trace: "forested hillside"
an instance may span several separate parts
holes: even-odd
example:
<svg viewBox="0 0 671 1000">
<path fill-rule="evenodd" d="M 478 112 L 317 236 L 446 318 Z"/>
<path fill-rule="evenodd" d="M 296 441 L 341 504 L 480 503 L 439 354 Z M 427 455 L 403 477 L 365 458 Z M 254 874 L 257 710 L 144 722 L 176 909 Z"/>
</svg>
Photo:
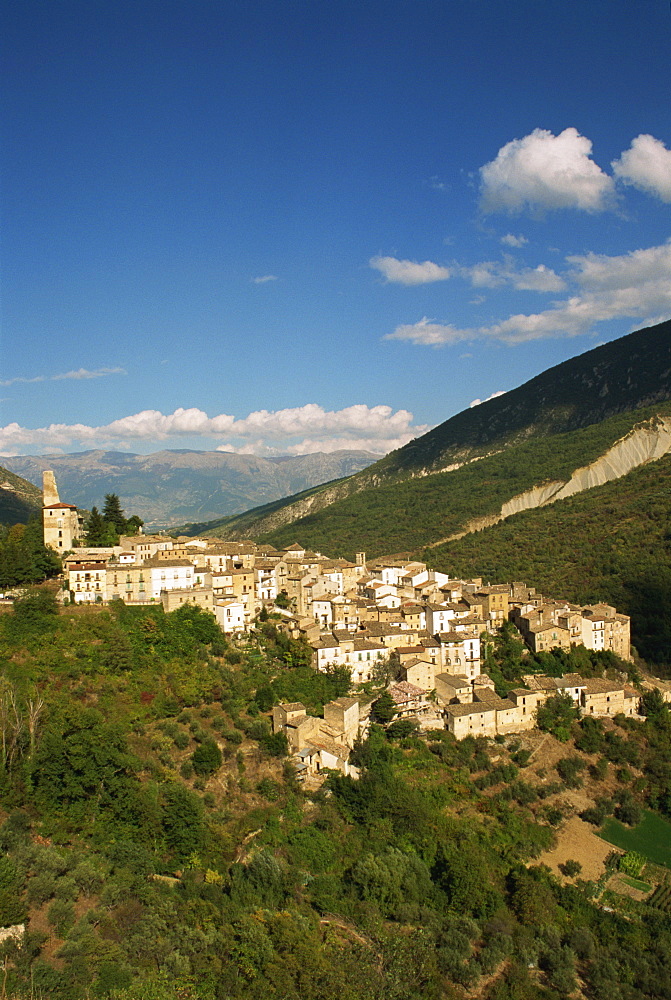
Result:
<svg viewBox="0 0 671 1000">
<path fill-rule="evenodd" d="M 632 617 L 632 641 L 642 656 L 653 663 L 671 667 L 671 455 L 630 472 L 626 477 L 541 509 L 522 512 L 506 521 L 453 542 L 424 550 L 423 556 L 431 566 L 455 576 L 481 575 L 486 580 L 523 580 L 541 592 L 579 602 L 607 600 Z"/>
<path fill-rule="evenodd" d="M 577 468 L 594 461 L 636 424 L 658 413 L 671 414 L 671 402 L 626 413 L 569 433 L 531 439 L 503 452 L 462 466 L 455 470 L 377 487 L 351 496 L 279 529 L 262 535 L 262 539 L 280 548 L 300 538 L 301 543 L 316 550 L 352 558 L 356 551 L 364 550 L 370 556 L 416 550 L 460 531 L 473 519 L 498 514 L 503 504 L 524 491 L 548 482 L 568 479 Z"/>
<path fill-rule="evenodd" d="M 541 448 L 566 434 L 636 411 L 666 412 L 659 407 L 671 398 L 671 320 L 602 345 L 552 368 L 519 387 L 458 414 L 350 478 L 323 487 L 307 497 L 290 497 L 282 504 L 246 514 L 240 529 L 257 537 L 306 520 L 333 510 L 347 522 L 347 506 L 340 512 L 342 502 L 362 493 L 364 508 L 380 487 L 428 476 L 497 454 L 510 454 L 526 442 L 534 442 Z M 234 519 L 220 529 L 228 537 L 242 537 Z M 549 472 L 551 479 L 561 474 Z M 398 517 L 405 515 L 401 506 Z"/>
<path fill-rule="evenodd" d="M 36 486 L 5 468 L 0 466 L 0 524 L 10 525 L 20 523 L 25 523 L 41 509 L 42 503 L 42 493 Z"/>
<path fill-rule="evenodd" d="M 582 822 L 586 829 L 612 813 L 630 829 L 646 805 L 659 824 L 671 810 L 671 722 L 668 709 L 651 699 L 647 722 L 622 722 L 607 732 L 591 719 L 558 732 L 567 744 L 547 735 L 537 759 L 531 737 L 457 742 L 443 730 L 419 739 L 409 726 L 376 727 L 354 754 L 362 773 L 359 782 L 333 773 L 323 789 L 307 794 L 297 782 L 283 736 L 271 735 L 266 711 L 275 700 L 301 700 L 312 713 L 349 686 L 343 671 L 319 675 L 306 666 L 306 646 L 283 637 L 268 620 L 240 648 L 226 643 L 210 615 L 188 606 L 165 616 L 160 608 L 56 608 L 48 592 L 38 591 L 17 601 L 13 611 L 0 616 L 2 755 L 0 766 L 0 926 L 29 920 L 26 946 L 4 943 L 3 994 L 9 998 L 180 1000 L 428 1000 L 473 996 L 489 1000 L 558 1000 L 567 996 L 668 998 L 671 921 L 664 907 L 664 869 L 649 861 L 643 875 L 660 904 L 637 903 L 605 885 L 613 864 L 599 881 L 591 881 L 592 862 L 576 856 L 552 872 L 540 865 L 576 812 L 573 789 L 595 807 Z M 529 667 L 517 642 L 505 635 L 490 647 L 488 667 L 510 677 Z"/>
</svg>

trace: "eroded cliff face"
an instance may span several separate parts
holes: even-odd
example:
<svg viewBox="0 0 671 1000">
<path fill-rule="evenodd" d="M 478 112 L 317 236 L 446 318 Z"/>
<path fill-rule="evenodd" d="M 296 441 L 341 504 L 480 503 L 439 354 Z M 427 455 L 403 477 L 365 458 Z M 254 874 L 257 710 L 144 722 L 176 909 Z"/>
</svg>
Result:
<svg viewBox="0 0 671 1000">
<path fill-rule="evenodd" d="M 499 514 L 474 519 L 466 524 L 464 530 L 434 543 L 431 547 L 461 538 L 468 534 L 488 527 L 524 510 L 541 507 L 624 476 L 638 466 L 660 459 L 671 451 L 671 416 L 656 416 L 633 427 L 629 433 L 619 440 L 598 459 L 586 466 L 576 470 L 568 481 L 556 481 L 537 486 L 514 497 L 503 505 Z"/>
</svg>

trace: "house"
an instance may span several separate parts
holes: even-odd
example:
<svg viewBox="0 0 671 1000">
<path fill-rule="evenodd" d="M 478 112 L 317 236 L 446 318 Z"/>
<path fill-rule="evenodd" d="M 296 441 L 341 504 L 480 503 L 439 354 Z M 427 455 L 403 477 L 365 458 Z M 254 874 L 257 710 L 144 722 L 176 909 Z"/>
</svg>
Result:
<svg viewBox="0 0 671 1000">
<path fill-rule="evenodd" d="M 340 698 L 324 705 L 324 719 L 308 715 L 302 703 L 285 703 L 274 706 L 272 715 L 274 732 L 284 731 L 291 748 L 298 778 L 316 778 L 325 769 L 337 770 L 346 775 L 358 777 L 358 771 L 350 763 L 351 749 L 359 734 L 359 705 L 356 699 Z"/>
<path fill-rule="evenodd" d="M 582 643 L 589 649 L 611 651 L 622 658 L 627 660 L 631 659 L 630 638 L 630 620 L 628 616 L 617 613 L 614 607 L 602 603 L 582 609 Z"/>
<path fill-rule="evenodd" d="M 480 588 L 474 596 L 477 599 L 484 599 L 482 606 L 491 627 L 497 627 L 508 619 L 509 607 L 509 584 L 496 584 Z"/>
<path fill-rule="evenodd" d="M 438 605 L 427 603 L 425 607 L 426 630 L 433 635 L 448 632 L 451 627 L 451 623 L 455 616 L 455 612 L 453 606 L 449 605 Z"/>
<path fill-rule="evenodd" d="M 464 629 L 456 630 L 440 633 L 438 639 L 440 646 L 442 667 L 449 673 L 466 674 L 472 681 L 480 672 L 480 662 L 481 653 L 479 633 Z"/>
<path fill-rule="evenodd" d="M 212 587 L 194 587 L 192 588 L 176 588 L 162 591 L 160 595 L 162 605 L 165 612 L 169 613 L 186 604 L 199 607 L 203 610 L 213 613 L 214 607 L 214 600 Z"/>
<path fill-rule="evenodd" d="M 428 715 L 432 706 L 426 699 L 424 690 L 406 681 L 402 681 L 389 687 L 388 691 L 396 705 L 394 719 L 398 719 Z"/>
<path fill-rule="evenodd" d="M 403 679 L 413 686 L 425 691 L 431 691 L 435 688 L 436 664 L 427 658 L 421 657 L 412 657 L 407 659 L 402 663 L 401 674 Z"/>
<path fill-rule="evenodd" d="M 629 696 L 625 702 L 625 689 L 623 685 L 616 682 L 598 678 L 590 678 L 584 681 L 584 688 L 582 696 L 582 706 L 584 714 L 603 717 L 614 716 L 618 714 L 636 714 L 636 707 L 638 703 L 638 696 L 635 700 L 636 704 L 632 704 L 633 699 Z"/>
<path fill-rule="evenodd" d="M 468 736 L 497 736 L 496 713 L 496 706 L 485 703 L 472 703 L 470 704 L 449 704 L 445 710 L 446 727 L 458 740 Z"/>
<path fill-rule="evenodd" d="M 218 599 L 214 600 L 212 610 L 219 626 L 224 634 L 231 634 L 244 632 L 246 625 L 246 606 L 244 602 L 238 599 L 232 598 L 228 599 Z"/>
<path fill-rule="evenodd" d="M 462 674 L 441 673 L 434 676 L 434 683 L 438 702 L 444 706 L 457 703 L 464 704 L 473 703 L 473 687 L 468 677 Z"/>
<path fill-rule="evenodd" d="M 68 588 L 75 603 L 99 603 L 105 600 L 107 568 L 105 563 L 74 562 L 69 564 L 68 571 Z"/>
</svg>

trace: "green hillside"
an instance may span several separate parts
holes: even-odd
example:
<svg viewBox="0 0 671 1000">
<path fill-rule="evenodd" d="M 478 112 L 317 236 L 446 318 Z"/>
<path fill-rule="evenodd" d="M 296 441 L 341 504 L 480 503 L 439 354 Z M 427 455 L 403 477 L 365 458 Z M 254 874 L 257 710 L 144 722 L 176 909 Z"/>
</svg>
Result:
<svg viewBox="0 0 671 1000">
<path fill-rule="evenodd" d="M 363 550 L 370 556 L 419 549 L 457 532 L 472 518 L 497 514 L 504 503 L 521 492 L 549 481 L 568 479 L 573 471 L 595 460 L 637 423 L 655 414 L 671 414 L 671 401 L 659 405 L 617 415 L 573 432 L 534 438 L 509 449 L 451 471 L 380 486 L 357 493 L 261 537 L 279 548 L 296 540 L 313 549 L 352 558 L 355 552 Z"/>
<path fill-rule="evenodd" d="M 25 523 L 41 509 L 42 503 L 42 492 L 31 483 L 3 467 L 0 467 L 0 524 L 11 525 L 19 523 Z"/>
<path fill-rule="evenodd" d="M 295 537 L 295 532 L 286 535 L 282 529 L 290 524 L 315 533 L 313 537 L 327 537 L 318 513 L 328 509 L 337 518 L 344 533 L 343 546 L 353 548 L 361 544 L 350 531 L 352 519 L 379 505 L 373 494 L 386 486 L 438 474 L 441 470 L 499 454 L 516 452 L 529 441 L 544 449 L 541 440 L 556 440 L 561 436 L 614 420 L 637 411 L 664 412 L 655 408 L 671 399 L 671 320 L 600 346 L 548 370 L 512 391 L 455 415 L 431 431 L 351 477 L 321 486 L 316 490 L 247 512 L 240 521 L 214 522 L 216 532 L 227 538 L 258 537 Z M 409 529 L 405 511 L 414 505 L 403 493 L 405 507 L 399 510 L 399 520 Z M 378 539 L 387 533 L 376 528 L 372 545 L 378 551 Z M 551 480 L 561 475 L 547 464 L 545 474 Z M 362 495 L 351 507 L 340 507 L 341 502 Z M 424 544 L 429 538 L 415 537 L 410 544 Z M 520 480 L 515 476 L 510 484 L 515 491 Z M 626 421 L 618 425 L 626 432 Z M 382 541 L 382 550 L 390 548 Z"/>
<path fill-rule="evenodd" d="M 622 981 L 643 985 L 626 999 L 668 1000 L 671 947 L 666 870 L 650 865 L 641 873 L 656 895 L 640 904 L 592 879 L 592 858 L 575 845 L 568 865 L 549 871 L 546 852 L 570 835 L 565 823 L 576 813 L 566 796 L 579 787 L 593 826 L 609 816 L 634 825 L 645 807 L 659 821 L 671 813 L 671 717 L 667 706 L 653 703 L 647 719 L 603 726 L 592 718 L 573 724 L 572 738 L 563 745 L 544 737 L 545 756 L 531 757 L 539 734 L 527 733 L 499 743 L 471 737 L 458 742 L 445 730 L 407 736 L 408 728 L 372 726 L 368 739 L 353 751 L 360 780 L 332 772 L 321 789 L 308 790 L 298 780 L 283 733 L 272 734 L 267 707 L 275 701 L 301 701 L 313 714 L 348 689 L 344 673 L 322 674 L 305 665 L 307 647 L 278 633 L 272 622 L 261 623 L 243 646 L 227 642 L 208 613 L 189 605 L 167 615 L 158 607 L 63 608 L 43 588 L 22 598 L 0 618 L 0 700 L 4 713 L 0 784 L 0 926 L 27 923 L 23 943 L 3 942 L 2 996 L 12 1000 L 460 1000 L 562 1000 L 569 996 L 625 998 Z"/>
<path fill-rule="evenodd" d="M 175 536 L 180 535 L 207 537 L 232 536 L 248 538 L 258 520 L 275 512 L 292 503 L 303 500 L 331 486 L 345 480 L 334 480 L 289 496 L 254 508 L 241 514 L 233 515 L 205 522 L 195 522 L 171 529 L 170 534 Z"/>
<path fill-rule="evenodd" d="M 603 421 L 614 415 L 666 400 L 671 396 L 671 321 L 666 321 L 595 348 L 547 370 L 517 388 L 483 404 L 463 411 L 401 449 L 392 453 L 354 478 L 382 473 L 399 476 L 441 467 L 448 463 L 487 453 L 494 447 L 526 440 L 530 437 L 551 436 Z"/>
<path fill-rule="evenodd" d="M 630 472 L 626 477 L 540 509 L 522 512 L 496 525 L 453 542 L 423 551 L 423 556 L 432 567 L 456 576 L 482 576 L 486 581 L 522 580 L 544 593 L 578 602 L 607 600 L 632 617 L 632 642 L 648 662 L 671 666 L 671 455 Z"/>
</svg>

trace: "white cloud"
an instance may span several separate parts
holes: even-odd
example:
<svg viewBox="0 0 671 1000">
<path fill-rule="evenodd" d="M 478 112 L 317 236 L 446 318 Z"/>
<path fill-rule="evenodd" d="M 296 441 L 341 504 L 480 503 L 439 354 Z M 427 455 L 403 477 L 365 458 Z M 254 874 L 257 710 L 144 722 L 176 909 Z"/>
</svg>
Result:
<svg viewBox="0 0 671 1000">
<path fill-rule="evenodd" d="M 526 268 L 512 274 L 511 279 L 513 286 L 519 290 L 530 290 L 540 292 L 557 292 L 566 288 L 566 284 L 563 278 L 556 274 L 554 270 L 543 265 L 539 265 L 534 268 Z"/>
<path fill-rule="evenodd" d="M 370 258 L 369 265 L 380 272 L 385 278 L 387 282 L 408 285 L 419 285 L 449 279 L 452 272 L 447 268 L 436 264 L 428 260 L 421 263 L 408 260 L 400 260 L 393 257 L 378 257 Z"/>
<path fill-rule="evenodd" d="M 553 337 L 572 337 L 589 333 L 597 323 L 626 318 L 645 320 L 652 315 L 660 322 L 671 317 L 671 241 L 661 245 L 613 257 L 594 254 L 567 257 L 568 263 L 573 266 L 568 275 L 577 287 L 576 294 L 554 303 L 551 308 L 536 314 L 516 314 L 497 324 L 463 329 L 424 318 L 416 324 L 399 326 L 383 339 L 408 340 L 417 344 L 437 347 L 465 340 L 492 339 L 512 344 Z"/>
<path fill-rule="evenodd" d="M 484 400 L 477 398 L 469 403 L 469 408 L 472 408 L 481 404 L 488 401 L 503 395 L 507 392 L 504 390 L 499 391 L 495 391 L 488 397 Z"/>
<path fill-rule="evenodd" d="M 510 285 L 518 290 L 530 290 L 540 292 L 555 292 L 562 291 L 566 286 L 565 281 L 553 270 L 541 264 L 534 268 L 523 268 L 518 270 L 511 256 L 506 256 L 503 262 L 487 261 L 470 266 L 460 268 L 460 273 L 469 280 L 474 287 L 487 287 L 492 288 L 504 285 Z"/>
<path fill-rule="evenodd" d="M 271 274 L 255 277 L 251 280 L 255 284 L 264 284 L 269 282 L 278 281 L 278 276 Z"/>
<path fill-rule="evenodd" d="M 626 184 L 632 185 L 667 202 L 671 202 L 671 153 L 661 141 L 648 134 L 641 134 L 632 141 L 630 148 L 622 153 L 619 159 L 611 163 L 615 176 Z"/>
<path fill-rule="evenodd" d="M 477 330 L 460 329 L 448 324 L 441 324 L 425 317 L 415 324 L 404 324 L 399 326 L 391 333 L 385 335 L 383 339 L 390 340 L 408 340 L 418 345 L 438 347 L 477 337 Z"/>
<path fill-rule="evenodd" d="M 613 203 L 614 182 L 590 157 L 593 143 L 574 128 L 567 128 L 557 136 L 546 130 L 538 129 L 521 139 L 515 139 L 503 146 L 494 160 L 481 167 L 481 207 L 486 213 L 497 212 L 519 213 L 526 208 L 545 210 L 575 208 L 590 212 L 603 211 Z"/>
<path fill-rule="evenodd" d="M 182 437 L 232 440 L 236 443 L 219 445 L 220 450 L 260 454 L 299 454 L 341 448 L 365 449 L 382 453 L 401 445 L 427 430 L 427 425 L 413 425 L 413 415 L 407 410 L 393 411 L 390 406 L 358 404 L 335 411 L 327 411 L 317 404 L 275 411 L 258 410 L 241 419 L 225 414 L 210 417 L 202 410 L 195 408 L 179 408 L 169 415 L 156 410 L 145 410 L 97 427 L 80 424 L 53 424 L 46 427 L 31 429 L 12 423 L 0 429 L 0 448 L 16 454 L 27 448 L 54 448 L 127 446 L 132 441 L 162 441 Z"/>
<path fill-rule="evenodd" d="M 105 367 L 94 370 L 88 370 L 83 368 L 53 375 L 48 376 L 42 375 L 29 378 L 25 377 L 17 377 L 6 380 L 1 380 L 0 385 L 7 386 L 18 383 L 23 384 L 29 384 L 47 381 L 74 380 L 84 380 L 100 378 L 115 374 L 127 374 L 126 370 L 120 367 Z"/>
<path fill-rule="evenodd" d="M 500 238 L 501 244 L 514 248 L 520 248 L 528 243 L 528 239 L 522 235 L 516 236 L 513 234 L 507 234 Z"/>
</svg>

